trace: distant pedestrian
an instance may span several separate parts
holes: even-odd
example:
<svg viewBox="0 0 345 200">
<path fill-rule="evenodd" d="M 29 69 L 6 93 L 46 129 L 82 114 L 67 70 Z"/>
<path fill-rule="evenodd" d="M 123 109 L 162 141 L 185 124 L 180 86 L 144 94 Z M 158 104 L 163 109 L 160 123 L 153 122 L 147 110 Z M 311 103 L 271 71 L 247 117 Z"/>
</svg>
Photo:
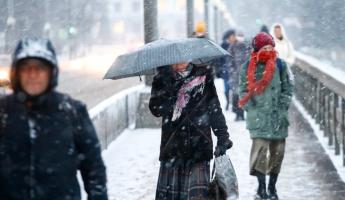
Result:
<svg viewBox="0 0 345 200">
<path fill-rule="evenodd" d="M 258 199 L 278 199 L 276 184 L 281 167 L 285 152 L 285 140 L 288 136 L 288 128 L 289 124 L 288 117 L 288 110 L 291 102 L 291 98 L 293 91 L 293 86 L 290 79 L 291 75 L 288 70 L 285 62 L 277 57 L 277 53 L 274 48 L 275 44 L 272 36 L 265 33 L 260 33 L 254 37 L 252 44 L 254 49 L 249 60 L 242 66 L 240 76 L 240 98 L 239 105 L 244 108 L 247 113 L 246 123 L 252 140 L 252 146 L 250 158 L 250 174 L 257 177 L 259 184 L 256 197 Z M 268 187 L 268 195 L 266 189 L 266 175 L 270 176 Z"/>
<path fill-rule="evenodd" d="M 58 84 L 58 65 L 55 52 L 50 41 L 42 38 L 28 38 L 20 41 L 13 55 L 13 60 L 11 68 L 11 82 L 13 89 L 13 94 L 8 95 L 0 100 L 0 200 L 22 200 L 26 199 L 47 200 L 81 200 L 81 193 L 76 172 L 80 170 L 88 200 L 107 200 L 106 173 L 101 154 L 101 148 L 94 128 L 84 104 L 64 94 L 54 91 Z"/>
<path fill-rule="evenodd" d="M 278 53 L 278 57 L 283 60 L 288 64 L 291 65 L 293 64 L 295 60 L 294 49 L 292 44 L 289 40 L 287 36 L 286 32 L 284 28 L 281 24 L 275 24 L 271 27 L 271 31 L 270 32 L 274 39 L 275 43 L 275 48 Z"/>
<path fill-rule="evenodd" d="M 227 128 L 226 122 L 219 102 L 211 71 L 208 67 L 199 66 L 186 62 L 160 68 L 158 74 L 154 77 L 149 105 L 152 114 L 157 117 L 162 117 L 162 127 L 160 153 L 160 169 L 156 194 L 156 200 L 201 200 L 208 199 L 208 186 L 210 182 L 210 161 L 213 157 L 213 154 L 217 157 L 223 155 L 232 145 Z M 211 129 L 217 138 L 217 143 L 214 154 Z"/>
<path fill-rule="evenodd" d="M 236 115 L 235 121 L 239 121 L 244 120 L 244 112 L 242 108 L 238 107 L 239 93 L 238 94 L 239 76 L 241 66 L 248 58 L 251 50 L 246 43 L 238 41 L 237 36 L 235 31 L 232 35 L 230 35 L 228 39 L 229 45 L 228 51 L 230 55 L 227 64 L 229 72 L 229 76 L 230 88 L 232 92 L 232 110 Z"/>
<path fill-rule="evenodd" d="M 237 41 L 241 42 L 248 43 L 247 39 L 242 31 L 236 31 L 236 35 Z M 249 47 L 247 48 L 252 48 L 250 47 Z"/>
<path fill-rule="evenodd" d="M 195 29 L 193 33 L 192 37 L 201 38 L 208 38 L 206 23 L 202 21 L 198 22 L 197 22 L 195 26 Z"/>
<path fill-rule="evenodd" d="M 230 71 L 229 65 L 230 59 L 229 55 L 228 57 L 223 57 L 218 60 L 216 67 L 216 73 L 217 77 L 223 79 L 224 85 L 224 93 L 226 100 L 226 105 L 225 109 L 227 110 L 229 109 L 230 101 L 230 89 L 231 89 L 229 77 Z M 221 45 L 222 48 L 227 51 L 228 50 L 230 45 L 229 41 L 229 37 L 235 34 L 235 30 L 234 29 L 230 29 L 224 33 L 223 38 Z"/>
</svg>

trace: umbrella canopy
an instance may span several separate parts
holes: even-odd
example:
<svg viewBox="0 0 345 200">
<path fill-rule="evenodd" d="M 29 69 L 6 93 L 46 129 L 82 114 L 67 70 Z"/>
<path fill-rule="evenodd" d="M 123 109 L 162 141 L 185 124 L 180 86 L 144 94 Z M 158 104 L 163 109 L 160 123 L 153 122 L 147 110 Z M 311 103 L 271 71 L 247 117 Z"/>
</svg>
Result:
<svg viewBox="0 0 345 200">
<path fill-rule="evenodd" d="M 217 58 L 229 55 L 229 53 L 213 42 L 207 39 L 201 38 L 188 38 L 186 39 L 172 40 L 162 39 L 149 43 L 140 48 L 136 51 L 119 56 L 112 65 L 105 75 L 103 79 L 117 79 L 142 75 L 152 74 L 152 69 L 163 66 L 166 66 L 183 62 L 191 62 L 195 64 L 200 64 L 207 63 Z"/>
</svg>

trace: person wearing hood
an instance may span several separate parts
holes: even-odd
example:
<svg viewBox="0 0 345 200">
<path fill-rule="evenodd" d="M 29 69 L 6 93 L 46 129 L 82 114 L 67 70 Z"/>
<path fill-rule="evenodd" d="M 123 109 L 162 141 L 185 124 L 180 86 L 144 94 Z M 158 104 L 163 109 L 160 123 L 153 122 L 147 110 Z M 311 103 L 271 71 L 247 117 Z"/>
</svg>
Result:
<svg viewBox="0 0 345 200">
<path fill-rule="evenodd" d="M 227 150 L 232 147 L 232 142 L 229 138 L 228 130 L 224 116 L 222 112 L 213 79 L 213 75 L 211 69 L 205 66 L 197 66 L 187 62 L 162 67 L 158 69 L 158 73 L 154 78 L 152 85 L 151 96 L 149 103 L 149 107 L 153 115 L 162 118 L 162 126 L 160 152 L 160 168 L 156 193 L 156 200 L 164 200 L 162 199 L 177 200 L 208 199 L 208 186 L 210 182 L 210 161 L 214 155 L 217 157 L 225 154 Z M 213 154 L 213 145 L 211 129 L 217 138 L 217 145 Z"/>
<path fill-rule="evenodd" d="M 89 117 L 88 112 L 84 104 L 66 95 L 55 91 L 58 84 L 58 64 L 54 48 L 49 40 L 41 38 L 25 38 L 19 42 L 13 54 L 10 76 L 13 93 L 4 97 L 0 101 L 0 199 L 23 200 L 21 199 L 52 200 L 59 200 L 63 199 L 80 200 L 81 196 L 80 188 L 77 177 L 77 171 L 81 172 L 85 190 L 89 200 L 107 200 L 106 173 L 102 158 L 100 145 L 93 125 Z"/>
<path fill-rule="evenodd" d="M 278 53 L 278 57 L 283 60 L 288 64 L 291 65 L 294 63 L 295 59 L 294 53 L 294 49 L 292 44 L 289 40 L 287 36 L 286 32 L 284 28 L 281 24 L 274 24 L 271 28 L 270 33 L 273 37 L 276 45 L 275 48 Z"/>
<path fill-rule="evenodd" d="M 258 187 L 256 199 L 278 199 L 276 184 L 284 156 L 285 150 L 285 140 L 288 136 L 288 128 L 289 124 L 288 117 L 288 111 L 291 101 L 293 90 L 293 86 L 290 73 L 285 62 L 277 57 L 277 53 L 274 48 L 275 44 L 272 36 L 263 32 L 256 35 L 252 42 L 254 50 L 251 55 L 249 60 L 242 66 L 240 74 L 240 87 L 239 85 L 240 97 L 239 106 L 244 108 L 247 113 L 246 121 L 247 129 L 249 130 L 252 141 L 252 146 L 250 158 L 250 174 L 257 177 L 258 181 Z M 266 189 L 266 175 L 269 175 L 268 195 Z"/>
</svg>

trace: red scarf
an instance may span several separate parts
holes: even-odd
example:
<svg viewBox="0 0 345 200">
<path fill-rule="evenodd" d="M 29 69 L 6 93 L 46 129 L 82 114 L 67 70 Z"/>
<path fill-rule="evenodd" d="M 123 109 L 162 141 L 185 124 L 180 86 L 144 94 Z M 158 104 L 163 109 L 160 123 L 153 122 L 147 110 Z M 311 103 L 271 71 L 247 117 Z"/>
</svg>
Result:
<svg viewBox="0 0 345 200">
<path fill-rule="evenodd" d="M 262 51 L 258 53 L 256 52 L 252 52 L 247 73 L 248 84 L 247 87 L 247 94 L 240 99 L 239 104 L 238 102 L 239 107 L 243 107 L 250 99 L 253 95 L 258 95 L 262 94 L 270 83 L 273 78 L 275 71 L 275 67 L 277 55 L 277 51 Z M 256 80 L 255 75 L 255 74 L 257 67 L 258 62 L 261 62 L 265 63 L 265 69 L 263 73 L 263 77 L 259 80 Z"/>
</svg>

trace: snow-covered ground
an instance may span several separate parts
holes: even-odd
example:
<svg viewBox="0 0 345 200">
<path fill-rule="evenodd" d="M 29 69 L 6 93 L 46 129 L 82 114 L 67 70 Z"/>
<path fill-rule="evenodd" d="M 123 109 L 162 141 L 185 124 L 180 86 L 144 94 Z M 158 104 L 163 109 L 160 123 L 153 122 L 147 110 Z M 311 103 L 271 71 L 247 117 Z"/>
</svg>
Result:
<svg viewBox="0 0 345 200">
<path fill-rule="evenodd" d="M 156 184 L 159 167 L 159 163 L 158 158 L 159 154 L 160 134 L 159 129 L 139 129 L 135 130 L 127 130 L 110 145 L 107 150 L 103 151 L 103 155 L 107 169 L 108 180 L 109 200 L 150 200 L 154 199 L 155 191 L 155 184 Z"/>
<path fill-rule="evenodd" d="M 297 114 L 294 110 L 292 125 L 290 131 L 290 136 L 287 141 L 286 154 L 280 178 L 277 186 L 281 199 L 286 200 L 345 200 L 345 185 L 339 177 L 330 160 L 313 133 L 306 126 L 302 121 L 302 115 Z M 160 139 L 160 129 L 138 129 L 134 130 L 128 129 L 111 144 L 103 153 L 104 160 L 107 167 L 109 200 L 153 200 L 155 195 L 156 182 L 158 177 L 159 163 L 158 159 Z M 234 142 L 234 146 L 228 152 L 235 168 L 239 183 L 240 199 L 243 200 L 253 199 L 257 186 L 255 177 L 249 176 L 249 157 L 251 145 L 249 134 L 245 127 L 245 122 L 234 122 L 234 115 L 230 112 L 225 112 L 231 138 Z M 216 80 L 217 89 L 222 103 L 224 102 L 222 88 L 222 81 Z"/>
</svg>

